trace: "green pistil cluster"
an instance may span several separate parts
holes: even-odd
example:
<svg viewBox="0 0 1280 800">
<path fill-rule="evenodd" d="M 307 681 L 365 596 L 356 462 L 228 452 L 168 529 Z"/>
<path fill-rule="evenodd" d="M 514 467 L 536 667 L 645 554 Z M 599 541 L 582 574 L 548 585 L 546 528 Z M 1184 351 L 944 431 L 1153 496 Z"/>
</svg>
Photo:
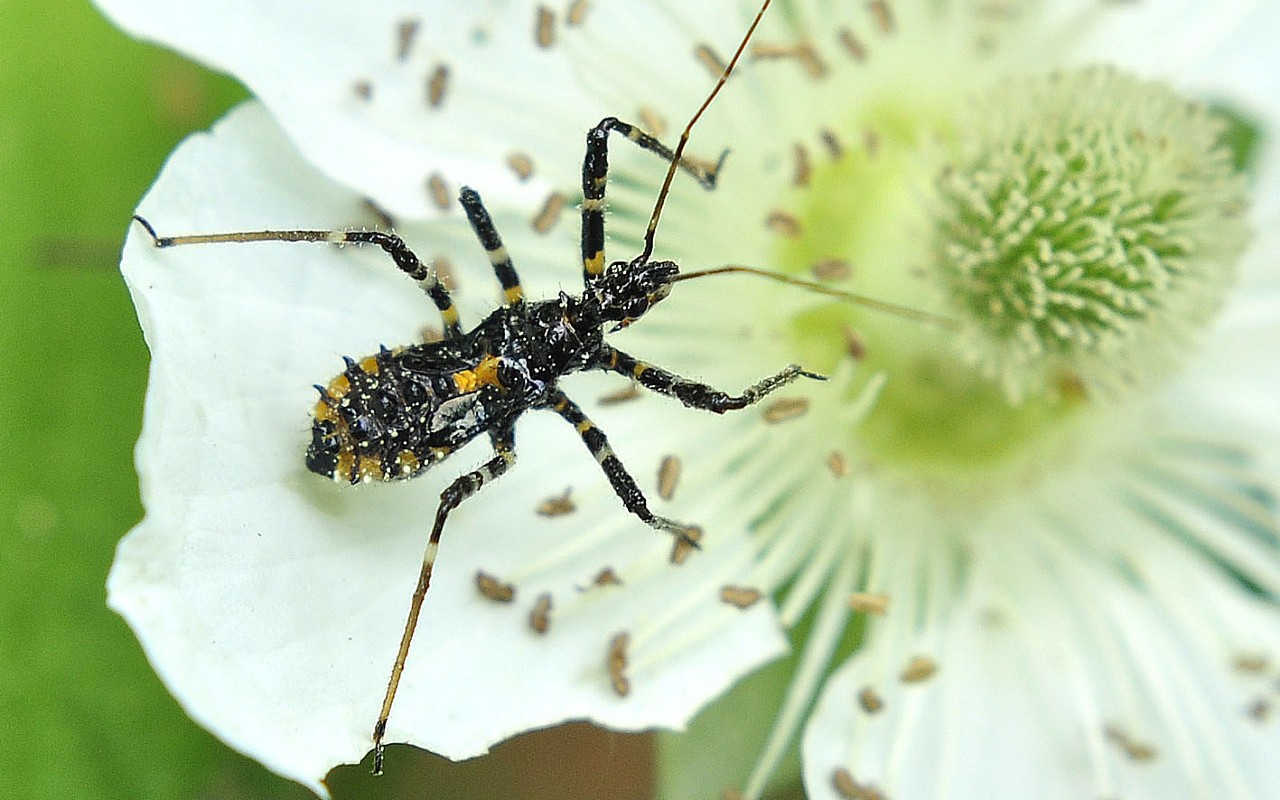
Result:
<svg viewBox="0 0 1280 800">
<path fill-rule="evenodd" d="M 939 202 L 934 218 L 933 270 L 962 321 L 961 347 L 964 358 L 1000 383 L 1013 401 L 1066 387 L 1109 400 L 1149 385 L 1177 365 L 1194 335 L 1217 311 L 1247 237 L 1245 188 L 1222 141 L 1223 125 L 1201 106 L 1188 103 L 1161 84 L 1143 82 L 1106 68 L 1008 82 L 981 98 L 959 131 L 960 158 L 938 178 Z"/>
<path fill-rule="evenodd" d="M 1102 68 L 1007 81 L 961 108 L 935 100 L 913 110 L 901 94 L 892 106 L 866 108 L 857 125 L 882 133 L 878 152 L 815 169 L 811 185 L 796 199 L 806 236 L 784 242 L 777 260 L 792 269 L 838 255 L 856 266 L 849 288 L 951 318 L 956 327 L 946 330 L 840 306 L 811 309 L 793 321 L 802 359 L 826 369 L 842 349 L 841 330 L 857 332 L 865 346 L 859 360 L 863 375 L 883 374 L 887 380 L 874 408 L 852 433 L 855 447 L 876 463 L 897 466 L 920 478 L 933 476 L 949 486 L 976 489 L 1052 462 L 1096 416 L 1082 411 L 1104 408 L 1155 384 L 1193 351 L 1195 336 L 1219 309 L 1248 236 L 1245 184 L 1223 140 L 1224 126 L 1214 115 L 1163 87 Z"/>
</svg>

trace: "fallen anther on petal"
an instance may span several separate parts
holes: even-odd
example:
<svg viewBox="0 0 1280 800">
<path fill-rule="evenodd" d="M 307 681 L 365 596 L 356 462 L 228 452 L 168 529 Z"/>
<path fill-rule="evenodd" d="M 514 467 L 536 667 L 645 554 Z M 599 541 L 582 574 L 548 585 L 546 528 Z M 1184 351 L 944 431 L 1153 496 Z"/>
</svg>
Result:
<svg viewBox="0 0 1280 800">
<path fill-rule="evenodd" d="M 612 567 L 605 567 L 598 572 L 592 580 L 592 585 L 599 587 L 614 585 L 619 585 L 623 584 L 620 578 Z"/>
<path fill-rule="evenodd" d="M 671 564 L 678 565 L 683 564 L 696 547 L 697 543 L 701 540 L 703 533 L 702 528 L 695 526 L 684 528 L 683 535 L 676 538 L 669 559 Z"/>
<path fill-rule="evenodd" d="M 839 32 L 839 38 L 841 43 L 852 58 L 858 62 L 865 62 L 867 55 L 867 50 L 865 46 L 851 30 L 847 28 L 842 28 Z"/>
<path fill-rule="evenodd" d="M 809 77 L 816 79 L 823 77 L 827 73 L 827 68 L 809 41 L 803 41 L 792 45 L 779 45 L 763 43 L 753 46 L 751 55 L 754 60 L 774 60 L 788 58 L 794 58 L 799 62 Z"/>
<path fill-rule="evenodd" d="M 1259 723 L 1263 723 L 1270 719 L 1273 707 L 1269 699 L 1265 697 L 1257 697 L 1250 703 L 1246 709 L 1246 713 L 1249 718 Z"/>
<path fill-rule="evenodd" d="M 838 281 L 847 280 L 852 274 L 852 268 L 848 261 L 840 258 L 830 258 L 818 261 L 812 265 L 811 271 L 815 278 L 821 281 Z"/>
<path fill-rule="evenodd" d="M 1266 655 L 1259 653 L 1241 653 L 1234 658 L 1232 664 L 1237 671 L 1254 674 L 1259 674 L 1265 672 L 1268 668 L 1270 664 L 1269 660 Z"/>
<path fill-rule="evenodd" d="M 428 105 L 432 108 L 439 108 L 443 103 L 448 85 L 449 69 L 447 65 L 441 64 L 436 66 L 428 78 L 426 84 L 426 94 Z"/>
<path fill-rule="evenodd" d="M 832 451 L 828 456 L 826 460 L 826 464 L 829 470 L 835 477 L 840 478 L 847 477 L 850 473 L 850 467 L 846 456 L 839 451 Z"/>
<path fill-rule="evenodd" d="M 420 20 L 416 18 L 407 18 L 400 21 L 397 27 L 396 38 L 396 61 L 406 61 L 420 25 Z"/>
<path fill-rule="evenodd" d="M 810 404 L 808 398 L 783 398 L 767 405 L 763 411 L 763 417 L 767 423 L 776 424 L 803 416 L 807 411 Z"/>
<path fill-rule="evenodd" d="M 711 47 L 705 44 L 698 44 L 695 49 L 694 54 L 698 61 L 712 74 L 713 78 L 718 79 L 723 75 L 727 68 L 727 64 L 719 57 Z"/>
<path fill-rule="evenodd" d="M 589 0 L 572 0 L 566 13 L 566 24 L 571 27 L 579 26 L 584 22 L 586 14 L 589 8 Z"/>
<path fill-rule="evenodd" d="M 1140 741 L 1116 725 L 1107 725 L 1104 730 L 1107 739 L 1115 743 L 1131 761 L 1139 763 L 1152 761 L 1156 756 L 1158 752 L 1154 746 L 1148 743 Z"/>
<path fill-rule="evenodd" d="M 379 227 L 384 230 L 394 230 L 395 226 L 395 222 L 390 213 L 370 198 L 364 198 L 361 203 L 365 210 L 376 218 Z"/>
<path fill-rule="evenodd" d="M 726 585 L 720 589 L 720 599 L 725 603 L 742 610 L 749 608 L 757 603 L 763 596 L 759 589 L 732 585 Z"/>
<path fill-rule="evenodd" d="M 567 202 L 565 195 L 555 190 L 545 200 L 542 208 L 535 217 L 532 223 L 533 230 L 541 235 L 550 231 L 558 219 Z"/>
<path fill-rule="evenodd" d="M 880 136 L 875 130 L 868 128 L 863 133 L 863 146 L 867 155 L 871 157 L 878 155 L 880 147 Z"/>
<path fill-rule="evenodd" d="M 538 46 L 545 49 L 551 47 L 555 41 L 555 19 L 552 10 L 541 4 L 536 10 L 535 35 L 535 41 Z"/>
<path fill-rule="evenodd" d="M 681 462 L 676 456 L 668 455 L 663 457 L 660 463 L 658 474 L 658 494 L 664 500 L 672 500 L 681 471 Z"/>
<path fill-rule="evenodd" d="M 776 210 L 770 212 L 765 221 L 766 228 L 774 233 L 791 238 L 798 236 L 802 231 L 802 227 L 798 218 L 784 211 Z"/>
<path fill-rule="evenodd" d="M 436 207 L 442 211 L 447 211 L 452 208 L 452 204 L 447 184 L 442 176 L 438 171 L 430 175 L 427 182 L 428 191 L 432 200 Z"/>
<path fill-rule="evenodd" d="M 641 106 L 638 112 L 642 127 L 651 135 L 655 137 L 660 137 L 666 132 L 666 122 L 655 110 L 647 106 Z"/>
<path fill-rule="evenodd" d="M 859 705 L 866 714 L 875 714 L 881 711 L 884 706 L 884 701 L 881 695 L 875 691 L 872 687 L 868 686 L 861 689 L 858 693 L 857 697 Z"/>
<path fill-rule="evenodd" d="M 537 597 L 529 618 L 530 627 L 538 634 L 545 634 L 549 627 L 549 615 L 552 608 L 552 595 L 548 592 L 544 592 Z"/>
<path fill-rule="evenodd" d="M 729 786 L 724 788 L 721 796 L 722 800 L 744 800 L 744 796 L 741 791 L 733 787 Z"/>
<path fill-rule="evenodd" d="M 868 6 L 872 13 L 881 32 L 885 34 L 893 34 L 895 27 L 895 23 L 892 10 L 887 0 L 869 0 Z"/>
<path fill-rule="evenodd" d="M 507 166 L 513 171 L 519 180 L 524 181 L 528 180 L 532 175 L 534 171 L 534 165 L 530 156 L 522 152 L 514 152 L 507 156 L 506 161 Z"/>
<path fill-rule="evenodd" d="M 845 800 L 887 800 L 886 795 L 870 784 L 861 784 L 856 781 L 851 773 L 846 768 L 838 768 L 832 772 L 832 785 L 839 796 Z"/>
<path fill-rule="evenodd" d="M 810 182 L 812 172 L 808 152 L 803 144 L 796 142 L 793 146 L 793 155 L 794 169 L 792 181 L 792 185 L 798 188 L 808 186 Z"/>
<path fill-rule="evenodd" d="M 496 578 L 482 571 L 476 571 L 476 585 L 481 594 L 492 601 L 506 603 L 513 601 L 515 596 L 515 587 L 509 583 L 503 583 Z"/>
<path fill-rule="evenodd" d="M 846 353 L 855 361 L 860 360 L 866 356 L 866 346 L 865 342 L 859 333 L 847 325 L 842 328 L 842 333 L 845 343 Z"/>
<path fill-rule="evenodd" d="M 850 607 L 856 612 L 863 613 L 881 615 L 886 613 L 889 602 L 889 597 L 881 593 L 858 592 L 851 595 L 848 602 Z"/>
<path fill-rule="evenodd" d="M 629 680 L 625 674 L 627 663 L 627 649 L 629 645 L 629 632 L 620 632 L 611 639 L 608 650 L 607 667 L 612 687 L 615 693 L 621 697 L 625 697 L 629 694 L 630 688 Z"/>
<path fill-rule="evenodd" d="M 536 509 L 536 513 L 545 517 L 555 517 L 569 514 L 577 509 L 571 498 L 571 487 L 567 487 L 562 494 L 547 499 L 541 502 Z"/>
<path fill-rule="evenodd" d="M 914 656 L 900 674 L 900 680 L 904 683 L 912 684 L 925 682 L 936 674 L 938 667 L 936 662 L 927 656 Z"/>
<path fill-rule="evenodd" d="M 844 155 L 844 148 L 837 135 L 834 131 L 829 128 L 823 128 L 820 134 L 823 144 L 827 149 L 828 153 L 833 160 L 839 160 Z"/>
<path fill-rule="evenodd" d="M 373 85 L 368 79 L 361 79 L 354 82 L 352 90 L 355 96 L 359 99 L 366 102 L 372 99 L 373 93 Z"/>
<path fill-rule="evenodd" d="M 641 396 L 640 388 L 638 382 L 632 381 L 631 384 L 624 388 L 607 394 L 600 397 L 597 402 L 602 405 L 613 405 L 622 403 L 636 399 Z"/>
</svg>

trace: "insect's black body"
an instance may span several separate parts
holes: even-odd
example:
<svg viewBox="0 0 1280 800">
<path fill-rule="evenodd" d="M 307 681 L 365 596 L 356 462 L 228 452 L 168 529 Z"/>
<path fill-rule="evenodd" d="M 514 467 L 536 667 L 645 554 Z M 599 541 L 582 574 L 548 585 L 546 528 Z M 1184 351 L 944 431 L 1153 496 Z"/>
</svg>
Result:
<svg viewBox="0 0 1280 800">
<path fill-rule="evenodd" d="M 616 369 L 625 360 L 604 342 L 604 326 L 627 324 L 664 296 L 679 269 L 671 261 L 641 264 L 614 263 L 587 292 L 577 297 L 561 293 L 557 299 L 529 303 L 521 299 L 496 310 L 470 332 L 440 341 L 387 350 L 358 361 L 348 358 L 345 370 L 320 391 L 306 464 L 312 472 L 351 483 L 412 478 L 482 433 L 507 430 L 526 410 L 553 406 L 559 398 L 557 380 L 582 369 Z M 467 190 L 464 197 L 480 202 L 474 192 Z"/>
<path fill-rule="evenodd" d="M 800 376 L 821 379 L 793 364 L 734 396 L 648 364 L 608 345 L 605 333 L 631 324 L 669 293 L 680 272 L 676 263 L 650 260 L 658 217 L 675 169 L 681 168 L 712 189 L 719 164 L 709 169 L 680 157 L 691 127 L 729 75 L 769 3 L 765 1 L 714 90 L 686 128 L 675 151 L 631 125 L 609 116 L 588 132 L 582 175 L 581 252 L 584 287 L 581 294 L 527 303 L 514 267 L 477 192 L 463 187 L 459 199 L 503 289 L 506 302 L 470 331 L 465 331 L 448 292 L 398 235 L 377 231 L 291 230 L 162 237 L 138 216 L 157 247 L 204 243 L 272 241 L 372 244 L 382 248 L 437 306 L 444 324 L 442 341 L 382 350 L 358 361 L 348 358 L 343 372 L 321 387 L 305 462 L 310 471 L 349 484 L 413 478 L 483 433 L 488 435 L 495 454 L 488 462 L 454 480 L 441 494 L 418 582 L 373 737 L 375 774 L 380 771 L 386 725 L 425 595 L 446 517 L 458 505 L 515 463 L 514 422 L 528 410 L 548 409 L 572 425 L 628 510 L 652 527 L 674 535 L 680 544 L 695 547 L 701 531 L 651 513 L 641 490 L 611 448 L 605 435 L 559 387 L 560 379 L 577 371 L 593 369 L 616 372 L 653 391 L 673 397 L 685 405 L 719 413 L 748 406 Z M 646 234 L 644 252 L 629 261 L 604 262 L 604 202 L 608 167 L 607 144 L 614 132 L 671 163 Z"/>
</svg>

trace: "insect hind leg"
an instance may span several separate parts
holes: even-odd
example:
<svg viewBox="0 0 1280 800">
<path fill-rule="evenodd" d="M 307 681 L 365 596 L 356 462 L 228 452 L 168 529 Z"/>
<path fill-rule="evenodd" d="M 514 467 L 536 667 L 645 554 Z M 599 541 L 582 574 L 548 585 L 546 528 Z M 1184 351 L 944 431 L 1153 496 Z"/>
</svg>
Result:
<svg viewBox="0 0 1280 800">
<path fill-rule="evenodd" d="M 307 230 L 271 230 L 160 237 L 145 218 L 135 215 L 134 219 L 144 228 L 157 248 L 196 244 L 241 243 L 274 241 L 287 242 L 313 242 L 335 244 L 371 244 L 379 247 L 390 256 L 400 270 L 416 281 L 437 307 L 443 320 L 445 338 L 455 338 L 462 335 L 459 315 L 449 293 L 437 279 L 434 269 L 423 263 L 402 238 L 395 234 L 377 231 Z"/>
<path fill-rule="evenodd" d="M 441 493 L 430 538 L 425 550 L 417 586 L 412 598 L 401 640 L 393 666 L 382 706 L 372 734 L 374 753 L 373 774 L 382 774 L 384 755 L 384 739 L 387 723 L 403 672 L 426 592 L 429 588 L 432 571 L 443 529 L 449 513 L 465 500 L 478 492 L 486 484 L 505 473 L 515 463 L 514 429 L 509 428 L 490 434 L 495 456 L 479 468 L 459 477 Z"/>
<path fill-rule="evenodd" d="M 697 547 L 701 532 L 697 527 L 685 525 L 654 514 L 649 510 L 646 498 L 634 480 L 614 453 L 604 433 L 589 420 L 579 406 L 560 391 L 556 391 L 551 397 L 549 408 L 575 427 L 584 443 L 595 458 L 627 510 L 655 529 L 672 534 L 682 545 Z"/>
</svg>

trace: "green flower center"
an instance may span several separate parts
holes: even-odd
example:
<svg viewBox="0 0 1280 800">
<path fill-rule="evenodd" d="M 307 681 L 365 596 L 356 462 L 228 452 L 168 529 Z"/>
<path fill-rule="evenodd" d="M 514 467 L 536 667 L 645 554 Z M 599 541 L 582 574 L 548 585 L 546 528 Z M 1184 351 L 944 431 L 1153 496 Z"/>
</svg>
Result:
<svg viewBox="0 0 1280 800">
<path fill-rule="evenodd" d="M 1179 366 L 1200 330 L 1214 316 L 1233 277 L 1233 265 L 1248 238 L 1245 190 L 1216 117 L 1165 88 L 1103 68 L 1005 82 L 965 108 L 908 108 L 900 100 L 863 111 L 858 129 L 876 131 L 877 145 L 816 169 L 797 205 L 804 235 L 782 242 L 779 261 L 795 272 L 838 258 L 852 267 L 849 289 L 945 316 L 955 323 L 949 330 L 843 306 L 825 306 L 798 317 L 793 326 L 805 362 L 831 368 L 844 349 L 831 345 L 853 333 L 863 345 L 862 374 L 884 373 L 888 381 L 873 411 L 854 434 L 859 448 L 875 461 L 953 476 L 1042 461 L 1084 417 L 1083 411 L 1145 391 Z"/>
</svg>

